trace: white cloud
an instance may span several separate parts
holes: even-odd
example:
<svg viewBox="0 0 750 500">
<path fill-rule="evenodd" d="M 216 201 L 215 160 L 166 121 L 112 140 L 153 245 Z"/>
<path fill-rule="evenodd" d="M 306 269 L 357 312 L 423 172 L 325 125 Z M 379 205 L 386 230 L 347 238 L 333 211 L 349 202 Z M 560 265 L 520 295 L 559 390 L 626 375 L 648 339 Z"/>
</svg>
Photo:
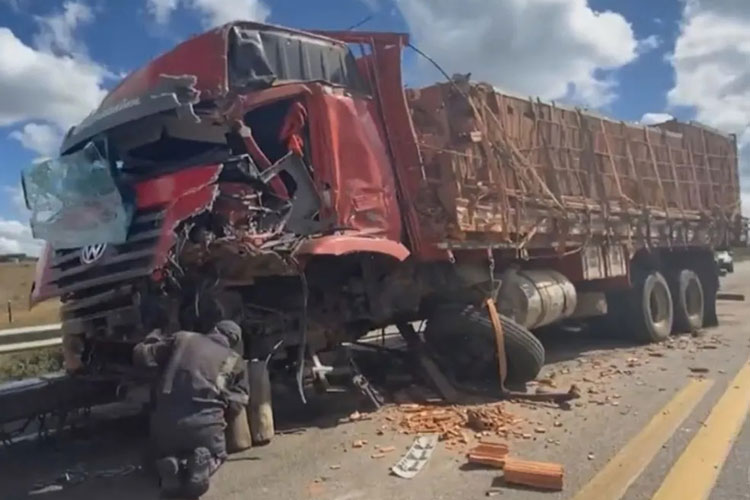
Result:
<svg viewBox="0 0 750 500">
<path fill-rule="evenodd" d="M 87 23 L 93 20 L 93 13 L 87 5 L 77 1 L 70 1 L 63 4 L 63 11 L 46 16 L 37 16 L 36 20 L 39 25 L 39 31 L 34 37 L 34 44 L 38 49 L 55 54 L 81 54 L 86 52 L 85 47 L 74 37 L 74 32 L 79 25 Z"/>
<path fill-rule="evenodd" d="M 201 16 L 204 27 L 214 27 L 234 20 L 257 21 L 264 22 L 268 17 L 271 11 L 262 0 L 147 0 L 147 8 L 158 23 L 165 24 L 169 19 L 172 12 L 181 6 L 198 12 Z"/>
<path fill-rule="evenodd" d="M 666 113 L 645 113 L 640 120 L 640 123 L 647 125 L 651 125 L 663 123 L 674 119 L 673 115 Z"/>
<path fill-rule="evenodd" d="M 147 9 L 151 15 L 155 18 L 156 22 L 160 24 L 165 24 L 168 22 L 172 12 L 178 7 L 178 0 L 147 0 Z"/>
<path fill-rule="evenodd" d="M 652 51 L 656 49 L 661 46 L 662 42 L 661 38 L 657 35 L 653 34 L 638 41 L 637 48 L 638 54 L 644 54 Z"/>
<path fill-rule="evenodd" d="M 585 0 L 467 0 L 463 2 L 452 0 L 396 0 L 409 26 L 416 45 L 435 58 L 450 74 L 472 72 L 472 79 L 484 80 L 516 92 L 551 98 L 568 97 L 595 107 L 603 105 L 613 100 L 615 83 L 611 77 L 602 76 L 602 71 L 617 69 L 637 58 L 637 44 L 631 25 L 620 13 L 594 11 Z"/>
<path fill-rule="evenodd" d="M 105 94 L 101 84 L 106 73 L 103 67 L 88 61 L 68 56 L 59 56 L 30 47 L 17 38 L 10 29 L 0 27 L 0 110 L 0 126 L 7 125 L 29 120 L 44 120 L 65 128 L 80 120 L 98 104 Z"/>
<path fill-rule="evenodd" d="M 369 10 L 373 11 L 373 12 L 378 10 L 380 6 L 380 0 L 360 0 L 360 2 L 364 4 Z"/>
<path fill-rule="evenodd" d="M 28 224 L 24 224 L 16 220 L 5 219 L 0 216 L 0 254 L 7 253 L 25 253 L 29 255 L 39 255 L 43 244 L 41 241 L 33 239 Z"/>
<path fill-rule="evenodd" d="M 670 59 L 675 71 L 675 85 L 668 94 L 669 105 L 693 107 L 697 121 L 737 135 L 740 154 L 742 188 L 747 201 L 750 194 L 750 64 L 750 2 L 743 0 L 686 0 L 680 32 Z M 750 215 L 750 205 L 743 203 L 745 215 Z"/>
<path fill-rule="evenodd" d="M 21 130 L 15 130 L 9 134 L 9 137 L 18 141 L 26 148 L 42 156 L 49 157 L 55 155 L 62 141 L 62 133 L 60 129 L 52 125 L 36 123 L 27 123 Z"/>
<path fill-rule="evenodd" d="M 97 106 L 106 93 L 102 82 L 113 75 L 103 66 L 89 59 L 85 46 L 75 38 L 75 30 L 94 18 L 91 9 L 81 2 L 71 1 L 63 4 L 62 9 L 45 16 L 37 16 L 38 32 L 32 37 L 33 45 L 26 44 L 10 28 L 0 27 L 0 120 L 0 126 L 11 126 L 25 123 L 22 129 L 11 131 L 9 135 L 37 153 L 48 154 L 54 151 L 63 132 L 83 118 Z"/>
<path fill-rule="evenodd" d="M 0 217 L 0 255 L 7 253 L 24 253 L 35 256 L 39 255 L 44 244 L 42 240 L 35 240 L 32 236 L 32 232 L 27 221 L 31 213 L 26 209 L 22 188 L 18 185 L 16 186 L 2 186 L 1 191 L 5 193 L 11 199 L 13 207 L 17 214 L 10 218 Z M 22 219 L 27 222 L 21 222 Z"/>
</svg>

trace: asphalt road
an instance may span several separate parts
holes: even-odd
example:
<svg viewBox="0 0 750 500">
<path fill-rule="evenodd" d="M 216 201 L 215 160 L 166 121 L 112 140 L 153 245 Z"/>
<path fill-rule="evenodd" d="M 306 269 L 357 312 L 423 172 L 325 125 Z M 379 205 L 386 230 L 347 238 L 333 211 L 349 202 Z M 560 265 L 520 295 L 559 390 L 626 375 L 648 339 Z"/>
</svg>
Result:
<svg viewBox="0 0 750 500">
<path fill-rule="evenodd" d="M 566 472 L 563 492 L 544 493 L 505 485 L 500 471 L 466 466 L 462 450 L 450 450 L 441 442 L 422 472 L 409 481 L 389 474 L 389 469 L 407 449 L 414 436 L 402 434 L 381 411 L 365 421 L 338 423 L 355 408 L 350 399 L 337 401 L 333 410 L 321 403 L 290 408 L 278 424 L 287 433 L 276 437 L 270 445 L 233 455 L 217 474 L 205 499 L 435 499 L 484 499 L 491 488 L 498 488 L 500 498 L 517 500 L 552 499 L 684 499 L 691 498 L 732 499 L 750 498 L 750 426 L 747 419 L 750 396 L 750 309 L 745 302 L 720 302 L 720 327 L 706 330 L 700 337 L 678 336 L 660 345 L 641 346 L 609 339 L 604 332 L 556 332 L 543 337 L 550 362 L 541 375 L 563 389 L 575 382 L 584 395 L 566 410 L 546 405 L 505 402 L 502 409 L 516 417 L 515 432 L 508 440 L 512 455 L 522 458 L 563 463 Z M 118 468 L 138 463 L 146 443 L 142 418 L 96 419 L 89 430 L 66 436 L 54 444 L 22 443 L 0 450 L 0 499 L 27 498 L 35 483 L 50 481 L 70 468 L 88 472 L 89 476 L 77 484 L 33 496 L 43 499 L 150 499 L 159 497 L 152 478 L 142 471 L 117 476 Z M 750 263 L 737 265 L 735 273 L 722 279 L 722 290 L 750 294 Z M 395 446 L 395 450 L 380 458 L 373 458 L 378 446 Z M 363 448 L 352 448 L 354 440 L 368 440 Z"/>
</svg>

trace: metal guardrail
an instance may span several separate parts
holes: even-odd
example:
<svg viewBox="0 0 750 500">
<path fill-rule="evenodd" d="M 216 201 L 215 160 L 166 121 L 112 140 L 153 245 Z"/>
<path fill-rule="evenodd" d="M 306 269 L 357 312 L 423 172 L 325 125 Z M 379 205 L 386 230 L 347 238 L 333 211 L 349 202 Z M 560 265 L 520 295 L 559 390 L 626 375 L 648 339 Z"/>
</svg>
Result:
<svg viewBox="0 0 750 500">
<path fill-rule="evenodd" d="M 30 327 L 15 328 L 0 330 L 0 354 L 12 353 L 36 349 L 61 345 L 62 341 L 61 323 L 50 324 Z"/>
</svg>

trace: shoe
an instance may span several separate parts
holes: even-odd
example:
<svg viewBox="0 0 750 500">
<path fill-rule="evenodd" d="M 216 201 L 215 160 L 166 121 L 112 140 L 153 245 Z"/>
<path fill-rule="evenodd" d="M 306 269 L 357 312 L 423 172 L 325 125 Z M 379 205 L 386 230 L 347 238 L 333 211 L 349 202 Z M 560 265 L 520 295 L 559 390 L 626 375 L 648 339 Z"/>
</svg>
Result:
<svg viewBox="0 0 750 500">
<path fill-rule="evenodd" d="M 183 492 L 190 498 L 196 498 L 201 496 L 209 489 L 211 468 L 211 455 L 209 450 L 205 447 L 195 448 L 192 454 L 188 457 L 186 465 L 187 473 L 187 479 L 183 486 Z"/>
<path fill-rule="evenodd" d="M 160 487 L 164 496 L 171 496 L 180 491 L 179 465 L 177 459 L 174 457 L 165 457 L 156 461 L 155 465 L 160 481 Z"/>
</svg>

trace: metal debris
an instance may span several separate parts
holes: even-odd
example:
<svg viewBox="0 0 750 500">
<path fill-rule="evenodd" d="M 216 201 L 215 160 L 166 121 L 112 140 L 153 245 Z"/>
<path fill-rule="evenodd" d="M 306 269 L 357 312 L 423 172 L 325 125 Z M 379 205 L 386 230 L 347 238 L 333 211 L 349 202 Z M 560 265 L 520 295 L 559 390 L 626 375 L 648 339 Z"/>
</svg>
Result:
<svg viewBox="0 0 750 500">
<path fill-rule="evenodd" d="M 745 301 L 745 295 L 743 294 L 727 293 L 723 293 L 721 292 L 716 295 L 717 300 L 740 301 Z"/>
<path fill-rule="evenodd" d="M 88 471 L 82 468 L 69 469 L 50 481 L 35 484 L 28 493 L 30 496 L 61 491 L 67 487 L 77 485 L 89 479 L 121 477 L 129 475 L 141 469 L 141 467 L 136 465 L 125 465 L 118 467 Z"/>
<path fill-rule="evenodd" d="M 708 373 L 710 370 L 708 368 L 704 367 L 688 367 L 689 371 L 692 373 Z"/>
<path fill-rule="evenodd" d="M 418 472 L 422 469 L 431 456 L 438 442 L 438 434 L 430 434 L 421 436 L 415 439 L 410 449 L 391 469 L 394 474 L 405 479 L 410 479 L 416 476 Z"/>
</svg>

